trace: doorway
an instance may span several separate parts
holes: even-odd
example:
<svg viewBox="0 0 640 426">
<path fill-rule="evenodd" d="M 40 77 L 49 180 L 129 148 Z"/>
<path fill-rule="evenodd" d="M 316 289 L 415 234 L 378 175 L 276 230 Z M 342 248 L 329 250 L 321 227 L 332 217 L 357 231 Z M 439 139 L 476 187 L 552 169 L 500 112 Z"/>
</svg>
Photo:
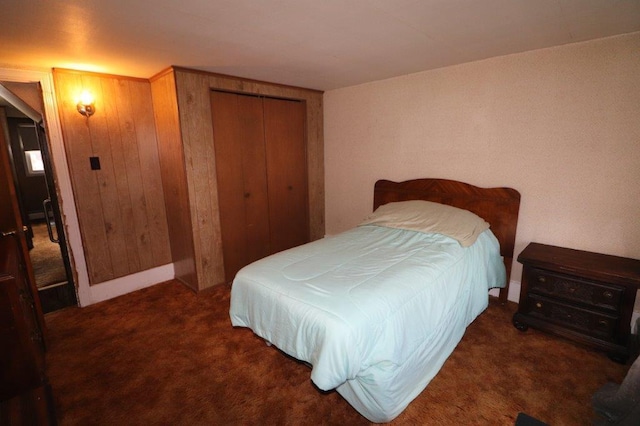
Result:
<svg viewBox="0 0 640 426">
<path fill-rule="evenodd" d="M 52 164 L 44 125 L 41 114 L 0 82 L 0 124 L 8 146 L 0 148 L 8 150 L 11 170 L 13 177 L 20 214 L 25 228 L 30 259 L 33 267 L 38 295 L 44 314 L 69 306 L 77 306 L 76 292 L 56 190 Z M 11 87 L 21 93 L 34 94 L 31 98 L 41 96 L 40 85 L 33 83 L 11 83 Z"/>
</svg>

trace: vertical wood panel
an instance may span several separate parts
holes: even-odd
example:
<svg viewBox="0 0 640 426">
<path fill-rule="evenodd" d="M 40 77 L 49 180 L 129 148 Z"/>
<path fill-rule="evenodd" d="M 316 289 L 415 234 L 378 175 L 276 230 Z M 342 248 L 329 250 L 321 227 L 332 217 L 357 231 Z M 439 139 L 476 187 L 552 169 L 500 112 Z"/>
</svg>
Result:
<svg viewBox="0 0 640 426">
<path fill-rule="evenodd" d="M 89 157 L 93 155 L 91 143 L 91 136 L 87 120 L 76 111 L 75 101 L 82 87 L 82 79 L 80 74 L 71 74 L 54 72 L 54 80 L 65 148 L 72 184 L 75 195 L 75 202 L 79 220 L 84 252 L 88 270 L 90 283 L 95 283 L 113 278 L 113 272 L 104 224 L 105 220 L 103 215 L 102 201 L 99 195 L 97 177 L 89 168 Z"/>
<path fill-rule="evenodd" d="M 140 99 L 132 99 L 129 89 L 130 82 L 125 80 L 117 80 L 113 84 L 114 88 L 113 99 L 118 115 L 113 119 L 119 126 L 122 137 L 121 153 L 124 157 L 124 163 L 119 170 L 125 175 L 129 185 L 127 196 L 122 198 L 121 202 L 129 205 L 132 213 L 130 227 L 132 233 L 127 239 L 136 249 L 140 267 L 143 270 L 148 269 L 155 264 L 151 250 L 152 245 L 149 236 L 147 217 L 147 205 L 143 185 L 143 171 L 141 167 L 141 157 L 144 153 L 140 148 L 136 132 L 135 123 L 138 112 Z"/>
<path fill-rule="evenodd" d="M 113 166 L 114 170 L 125 171 L 115 175 L 115 181 L 118 197 L 122 234 L 128 267 L 127 272 L 141 270 L 140 259 L 137 245 L 134 218 L 134 211 L 131 199 L 130 185 L 135 188 L 136 182 L 131 171 L 127 164 L 130 159 L 125 149 L 136 142 L 130 133 L 120 127 L 119 120 L 111 119 L 108 127 Z M 122 101 L 119 97 L 117 89 L 118 82 L 114 79 L 103 79 L 102 84 L 102 98 L 111 99 L 115 101 L 103 103 L 104 115 L 119 118 L 124 111 L 121 105 Z"/>
<path fill-rule="evenodd" d="M 129 273 L 125 242 L 120 211 L 120 201 L 116 185 L 116 173 L 112 156 L 112 142 L 109 137 L 109 124 L 115 127 L 113 109 L 109 108 L 111 102 L 105 100 L 101 85 L 101 78 L 95 75 L 82 75 L 82 86 L 94 94 L 97 113 L 87 120 L 90 135 L 90 139 L 93 155 L 100 158 L 101 169 L 92 171 L 98 181 L 97 191 L 101 200 L 104 220 L 104 226 L 107 239 L 107 243 L 111 259 L 111 278 L 127 275 Z M 99 226 L 99 224 L 92 224 L 92 226 Z"/>
<path fill-rule="evenodd" d="M 195 261 L 195 249 L 193 237 L 194 230 L 191 218 L 186 169 L 179 117 L 175 77 L 173 72 L 168 72 L 152 79 L 151 86 L 153 100 L 155 121 L 158 137 L 158 145 L 163 187 L 166 204 L 166 211 L 170 240 L 171 257 L 174 264 L 176 278 L 194 290 L 198 290 L 198 279 Z"/>
<path fill-rule="evenodd" d="M 63 133 L 87 264 L 90 283 L 95 284 L 165 264 L 169 261 L 169 239 L 167 234 L 155 230 L 166 228 L 166 213 L 159 214 L 159 222 L 165 216 L 165 224 L 158 226 L 150 218 L 149 207 L 164 209 L 164 195 L 159 182 L 160 168 L 157 155 L 155 128 L 151 111 L 146 112 L 140 123 L 142 135 L 136 131 L 137 108 L 141 105 L 151 106 L 152 101 L 148 82 L 129 78 L 61 70 L 54 70 L 54 77 Z M 91 91 L 95 98 L 96 113 L 88 119 L 77 113 L 75 106 L 76 97 L 84 89 Z M 99 156 L 101 170 L 90 170 L 89 156 Z M 145 184 L 148 175 L 154 183 Z M 166 254 L 156 256 L 156 252 Z"/>
<path fill-rule="evenodd" d="M 149 107 L 149 101 L 152 97 L 150 84 L 132 81 L 128 81 L 129 86 L 131 103 L 131 114 L 135 122 L 135 133 L 138 143 L 138 148 L 140 152 L 140 169 L 142 173 L 142 177 L 147 216 L 148 236 L 150 243 L 159 239 L 167 238 L 168 230 L 166 211 L 163 197 L 155 196 L 163 193 L 162 180 L 159 166 L 158 140 L 156 135 L 153 109 Z M 150 250 L 153 256 L 153 264 L 165 264 L 171 262 L 170 246 L 166 244 L 151 244 Z"/>
<path fill-rule="evenodd" d="M 324 160 L 323 111 L 323 98 L 321 93 L 312 93 L 306 99 L 306 121 L 308 186 L 309 208 L 310 239 L 313 241 L 324 237 L 325 233 L 325 209 Z"/>
<path fill-rule="evenodd" d="M 192 223 L 196 225 L 194 232 L 194 242 L 200 290 L 224 282 L 224 271 L 216 184 L 215 159 L 209 90 L 207 77 L 203 74 L 176 72 L 176 79 L 178 90 L 178 105 L 182 134 L 192 219 Z"/>
</svg>

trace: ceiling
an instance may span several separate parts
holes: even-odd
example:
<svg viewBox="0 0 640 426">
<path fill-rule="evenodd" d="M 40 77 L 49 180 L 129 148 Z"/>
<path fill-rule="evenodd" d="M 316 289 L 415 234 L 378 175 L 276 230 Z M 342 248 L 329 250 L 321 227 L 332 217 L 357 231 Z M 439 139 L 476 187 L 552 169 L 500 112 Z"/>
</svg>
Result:
<svg viewBox="0 0 640 426">
<path fill-rule="evenodd" d="M 68 68 L 147 78 L 172 65 L 315 89 L 328 90 L 486 58 L 626 33 L 640 31 L 640 0 L 214 0 L 23 0 L 0 2 L 0 65 L 45 68 Z"/>
</svg>

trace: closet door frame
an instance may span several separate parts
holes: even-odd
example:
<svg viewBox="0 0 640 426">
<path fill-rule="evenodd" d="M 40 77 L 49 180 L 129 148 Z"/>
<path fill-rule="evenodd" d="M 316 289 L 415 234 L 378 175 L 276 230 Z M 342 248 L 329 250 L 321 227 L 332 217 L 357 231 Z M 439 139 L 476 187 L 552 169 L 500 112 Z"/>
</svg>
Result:
<svg viewBox="0 0 640 426">
<path fill-rule="evenodd" d="M 180 151 L 181 156 L 167 157 L 169 164 L 171 180 L 177 183 L 165 186 L 165 198 L 171 228 L 172 254 L 176 268 L 176 278 L 181 279 L 197 292 L 225 282 L 220 223 L 211 114 L 210 90 L 218 90 L 303 101 L 305 105 L 307 164 L 307 183 L 310 241 L 325 237 L 324 154 L 323 129 L 323 91 L 283 85 L 177 67 L 172 67 L 151 78 L 155 104 L 157 99 L 158 106 L 166 105 L 166 101 L 175 100 L 175 107 L 169 104 L 173 117 L 170 122 L 162 121 L 163 130 L 159 132 L 159 144 L 168 145 Z M 174 186 L 179 189 L 179 198 L 170 189 Z"/>
<path fill-rule="evenodd" d="M 274 253 L 309 242 L 308 180 L 306 150 L 306 125 L 305 114 L 306 106 L 303 101 L 227 91 L 211 90 L 211 102 L 219 209 L 226 283 L 230 283 L 239 269 L 245 265 Z"/>
</svg>

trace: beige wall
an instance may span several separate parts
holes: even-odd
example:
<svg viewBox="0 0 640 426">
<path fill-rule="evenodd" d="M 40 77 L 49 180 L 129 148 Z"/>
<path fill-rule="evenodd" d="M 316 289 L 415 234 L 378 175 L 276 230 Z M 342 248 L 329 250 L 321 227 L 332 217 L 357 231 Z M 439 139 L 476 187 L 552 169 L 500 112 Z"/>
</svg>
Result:
<svg viewBox="0 0 640 426">
<path fill-rule="evenodd" d="M 636 258 L 640 258 L 640 33 L 495 58 L 326 92 L 325 105 L 326 234 L 334 234 L 354 226 L 371 211 L 373 183 L 378 179 L 402 180 L 423 177 L 436 177 L 460 180 L 484 187 L 507 186 L 519 190 L 522 199 L 516 245 L 516 255 L 533 241 Z M 512 281 L 520 282 L 521 265 L 514 262 Z"/>
</svg>

